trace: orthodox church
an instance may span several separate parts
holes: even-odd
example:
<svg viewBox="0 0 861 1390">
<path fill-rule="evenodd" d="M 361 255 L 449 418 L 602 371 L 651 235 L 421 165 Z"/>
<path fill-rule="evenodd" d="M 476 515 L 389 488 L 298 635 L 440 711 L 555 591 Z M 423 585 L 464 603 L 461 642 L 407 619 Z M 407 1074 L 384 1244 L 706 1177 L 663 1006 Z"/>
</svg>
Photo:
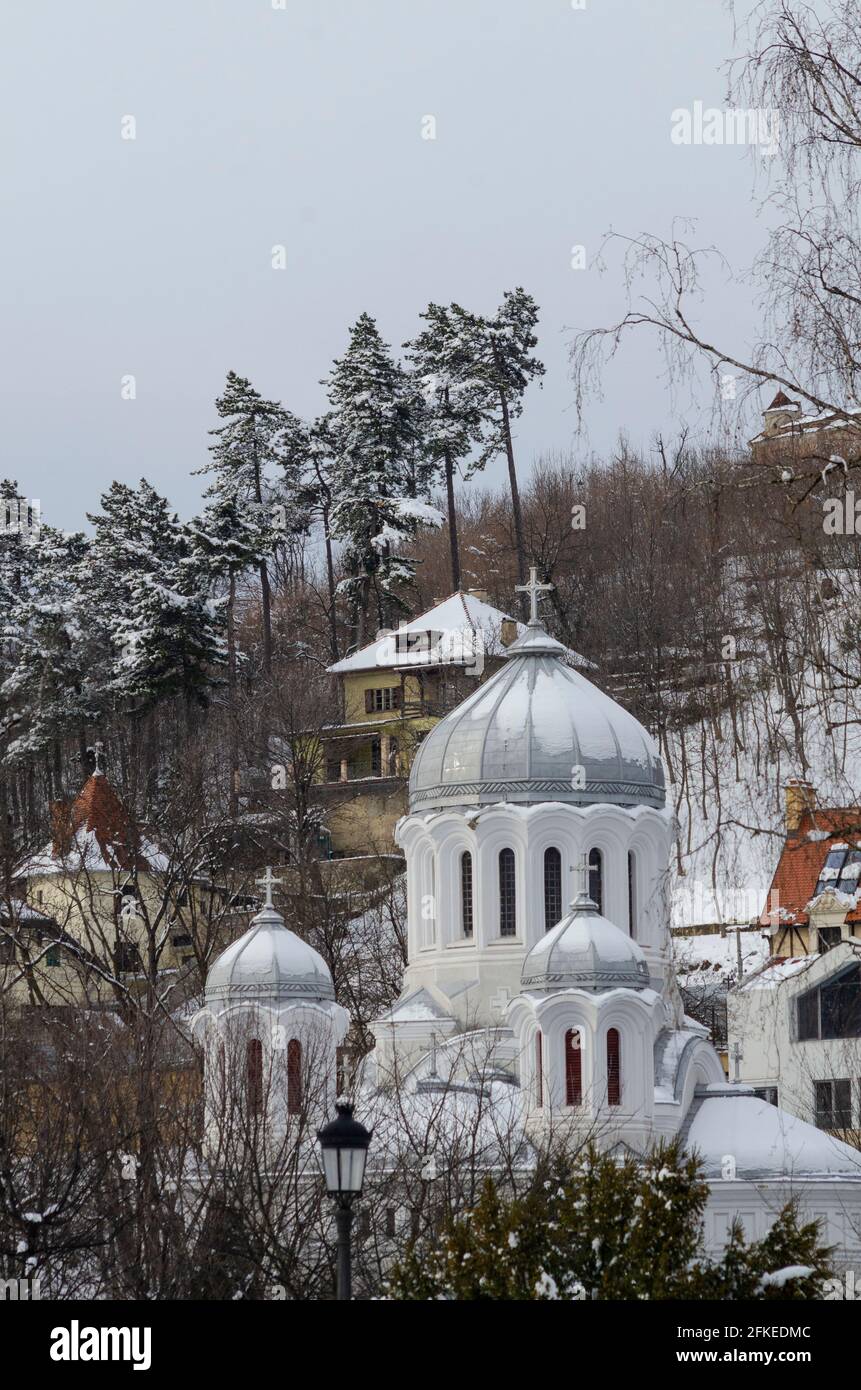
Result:
<svg viewBox="0 0 861 1390">
<path fill-rule="evenodd" d="M 438 1115 L 456 1117 L 479 1096 L 520 1132 L 524 1148 L 554 1133 L 575 1144 L 589 1139 L 611 1150 L 643 1153 L 657 1140 L 678 1137 L 701 1157 L 711 1190 L 705 1239 L 720 1250 L 736 1217 L 758 1239 L 790 1196 L 823 1223 L 823 1236 L 847 1265 L 861 1257 L 861 1153 L 727 1080 L 705 1028 L 685 1016 L 672 965 L 668 903 L 674 825 L 660 755 L 650 735 L 633 717 L 566 662 L 566 650 L 543 630 L 536 612 L 540 586 L 531 572 L 531 619 L 497 672 L 429 731 L 411 767 L 408 810 L 395 831 L 406 860 L 408 959 L 401 998 L 371 1026 L 376 1043 L 357 1081 L 356 1107 L 386 1134 L 386 1097 L 396 1093 L 401 1117 L 405 1098 L 433 1096 Z M 319 1118 L 329 1114 L 334 1098 L 336 1049 L 349 1027 L 322 957 L 288 930 L 269 899 L 246 933 L 210 969 L 204 1006 L 192 1024 L 205 1045 L 209 1072 L 232 1055 L 251 1079 L 254 1048 L 275 1050 L 284 1069 L 268 1118 L 280 1133 L 297 1101 L 300 1061 L 310 1047 L 319 1066 Z"/>
</svg>

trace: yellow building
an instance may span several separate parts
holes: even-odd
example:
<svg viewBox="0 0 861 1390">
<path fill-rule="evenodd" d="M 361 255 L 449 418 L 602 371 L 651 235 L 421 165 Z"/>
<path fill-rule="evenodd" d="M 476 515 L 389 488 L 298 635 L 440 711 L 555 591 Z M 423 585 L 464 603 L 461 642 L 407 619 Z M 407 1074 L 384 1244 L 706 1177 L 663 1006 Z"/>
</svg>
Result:
<svg viewBox="0 0 861 1390">
<path fill-rule="evenodd" d="M 172 871 L 161 849 L 136 826 L 105 775 L 97 769 L 71 804 L 54 803 L 52 841 L 23 864 L 14 882 L 14 898 L 0 906 L 0 996 L 7 1004 L 61 1007 L 97 1006 L 122 1000 L 124 992 L 137 993 L 158 975 L 186 973 L 192 982 L 204 969 L 210 951 L 232 935 L 236 912 L 248 904 L 232 900 L 226 891 L 197 876 L 190 883 Z"/>
<path fill-rule="evenodd" d="M 507 647 L 527 629 L 514 618 L 489 604 L 483 590 L 459 591 L 395 630 L 379 632 L 375 640 L 328 668 L 341 681 L 343 721 L 322 731 L 324 754 L 319 796 L 326 811 L 327 831 L 323 841 L 324 857 L 337 858 L 394 853 L 393 826 L 406 809 L 406 784 L 415 749 L 436 722 L 497 670 Z M 581 665 L 589 665 L 572 652 L 572 660 Z"/>
<path fill-rule="evenodd" d="M 458 592 L 395 630 L 378 632 L 376 639 L 328 668 L 341 682 L 343 722 L 322 731 L 324 757 L 319 795 L 326 812 L 327 831 L 322 842 L 324 857 L 338 858 L 395 853 L 393 829 L 406 807 L 406 783 L 415 749 L 439 718 L 469 694 L 498 664 L 503 651 L 523 629 L 514 618 L 490 605 L 481 591 Z"/>
</svg>

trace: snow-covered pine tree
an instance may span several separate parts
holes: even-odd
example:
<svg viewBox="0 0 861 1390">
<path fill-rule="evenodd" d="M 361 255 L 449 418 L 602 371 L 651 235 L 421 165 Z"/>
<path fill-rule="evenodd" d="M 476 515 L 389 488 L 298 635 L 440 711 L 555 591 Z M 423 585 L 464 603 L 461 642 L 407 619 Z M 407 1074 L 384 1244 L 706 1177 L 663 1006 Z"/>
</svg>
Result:
<svg viewBox="0 0 861 1390">
<path fill-rule="evenodd" d="M 294 423 L 288 426 L 281 441 L 281 455 L 285 465 L 292 466 L 293 476 L 298 478 L 297 502 L 299 513 L 304 516 L 306 526 L 310 527 L 318 518 L 323 532 L 328 594 L 327 616 L 330 654 L 334 663 L 339 657 L 335 571 L 331 525 L 333 446 L 331 415 L 327 413 L 308 424 L 292 417 Z"/>
<path fill-rule="evenodd" d="M 453 590 L 461 588 L 461 577 L 454 486 L 455 470 L 463 470 L 465 478 L 484 467 L 494 447 L 486 437 L 491 431 L 493 408 L 497 393 L 483 376 L 475 371 L 473 352 L 473 334 L 464 311 L 457 305 L 446 306 L 430 303 L 421 317 L 427 325 L 413 340 L 405 344 L 409 361 L 426 406 L 424 437 L 426 453 L 434 473 L 441 478 L 446 490 L 452 583 Z M 474 454 L 465 471 L 464 462 Z"/>
<path fill-rule="evenodd" d="M 189 716 L 195 705 L 206 704 L 215 671 L 224 661 L 224 603 L 209 596 L 209 576 L 188 530 L 181 525 L 165 500 L 143 478 L 137 490 L 115 481 L 101 499 L 102 513 L 88 517 L 96 530 L 90 551 L 77 573 L 93 619 L 105 630 L 112 654 L 109 693 L 118 706 L 128 713 L 141 714 L 166 698 L 182 696 Z"/>
<path fill-rule="evenodd" d="M 535 332 L 538 316 L 538 307 L 534 299 L 520 287 L 504 292 L 502 304 L 490 319 L 458 310 L 459 331 L 469 346 L 477 378 L 490 389 L 495 399 L 493 452 L 506 452 L 512 502 L 519 581 L 525 583 L 527 562 L 523 522 L 513 445 L 511 421 L 522 413 L 524 393 L 530 382 L 544 374 L 545 367 L 533 353 L 538 341 Z"/>
<path fill-rule="evenodd" d="M 415 464 L 421 448 L 420 425 L 422 411 L 413 386 L 382 339 L 374 319 L 364 312 L 351 329 L 348 349 L 342 358 L 336 360 L 326 384 L 332 408 L 329 425 L 333 451 L 331 528 L 333 537 L 343 543 L 342 560 L 348 574 L 338 588 L 348 596 L 355 640 L 360 646 L 366 639 L 367 620 L 373 602 L 379 627 L 387 626 L 396 612 L 407 609 L 399 591 L 414 578 L 414 564 L 399 551 L 414 537 L 421 523 L 441 525 L 441 515 L 420 495 L 428 491 L 422 469 Z"/>
<path fill-rule="evenodd" d="M 63 739 L 98 721 L 104 712 L 106 675 L 103 647 L 88 620 L 84 597 L 76 581 L 76 574 L 86 562 L 90 545 L 83 533 L 63 533 L 43 524 L 31 549 L 33 562 L 3 605 L 5 636 L 15 634 L 9 649 L 14 658 L 0 686 L 0 704 L 4 709 L 7 763 L 13 765 L 52 750 L 52 789 L 57 797 L 63 792 L 59 749 Z"/>
<path fill-rule="evenodd" d="M 212 462 L 198 472 L 214 475 L 214 480 L 206 495 L 210 497 L 225 496 L 238 499 L 251 510 L 257 510 L 260 529 L 272 520 L 266 468 L 278 460 L 279 450 L 278 440 L 285 426 L 285 413 L 280 404 L 264 399 L 252 386 L 249 380 L 230 371 L 227 376 L 224 391 L 216 401 L 216 410 L 225 423 L 211 432 L 216 442 L 210 446 Z M 272 645 L 271 626 L 271 594 L 267 559 L 263 555 L 257 565 L 260 580 L 264 672 L 271 674 Z"/>
</svg>

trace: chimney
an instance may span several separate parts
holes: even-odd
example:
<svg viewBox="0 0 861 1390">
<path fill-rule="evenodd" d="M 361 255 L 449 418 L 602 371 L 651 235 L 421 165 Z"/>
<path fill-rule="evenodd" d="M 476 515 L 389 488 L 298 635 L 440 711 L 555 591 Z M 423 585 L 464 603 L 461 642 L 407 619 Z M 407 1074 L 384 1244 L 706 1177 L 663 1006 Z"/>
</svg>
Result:
<svg viewBox="0 0 861 1390">
<path fill-rule="evenodd" d="M 509 647 L 516 640 L 518 630 L 516 620 L 504 616 L 501 625 L 501 640 L 504 647 Z"/>
<path fill-rule="evenodd" d="M 489 603 L 489 594 L 487 590 L 478 588 L 471 588 L 467 591 L 470 596 L 484 603 Z"/>
<path fill-rule="evenodd" d="M 779 390 L 771 404 L 763 413 L 764 426 L 762 431 L 767 435 L 774 435 L 799 419 L 801 412 L 801 406 L 799 402 L 790 400 L 783 391 Z"/>
<path fill-rule="evenodd" d="M 805 812 L 814 812 L 816 808 L 816 792 L 813 784 L 805 780 L 797 778 L 793 778 L 784 784 L 785 802 L 785 829 L 788 836 L 797 834 Z"/>
</svg>

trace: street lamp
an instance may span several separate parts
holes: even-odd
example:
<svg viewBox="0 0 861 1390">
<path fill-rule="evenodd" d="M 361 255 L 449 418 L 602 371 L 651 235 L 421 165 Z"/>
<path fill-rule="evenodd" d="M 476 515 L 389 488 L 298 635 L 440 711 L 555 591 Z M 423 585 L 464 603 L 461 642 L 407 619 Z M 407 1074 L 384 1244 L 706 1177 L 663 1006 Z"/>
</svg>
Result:
<svg viewBox="0 0 861 1390">
<path fill-rule="evenodd" d="M 349 1301 L 351 1296 L 350 1232 L 352 1221 L 352 1205 L 355 1198 L 361 1196 L 367 1153 L 373 1133 L 353 1118 L 353 1105 L 347 1102 L 336 1102 L 337 1118 L 317 1132 L 320 1146 L 327 1192 L 336 1202 L 337 1250 L 337 1299 Z"/>
</svg>

